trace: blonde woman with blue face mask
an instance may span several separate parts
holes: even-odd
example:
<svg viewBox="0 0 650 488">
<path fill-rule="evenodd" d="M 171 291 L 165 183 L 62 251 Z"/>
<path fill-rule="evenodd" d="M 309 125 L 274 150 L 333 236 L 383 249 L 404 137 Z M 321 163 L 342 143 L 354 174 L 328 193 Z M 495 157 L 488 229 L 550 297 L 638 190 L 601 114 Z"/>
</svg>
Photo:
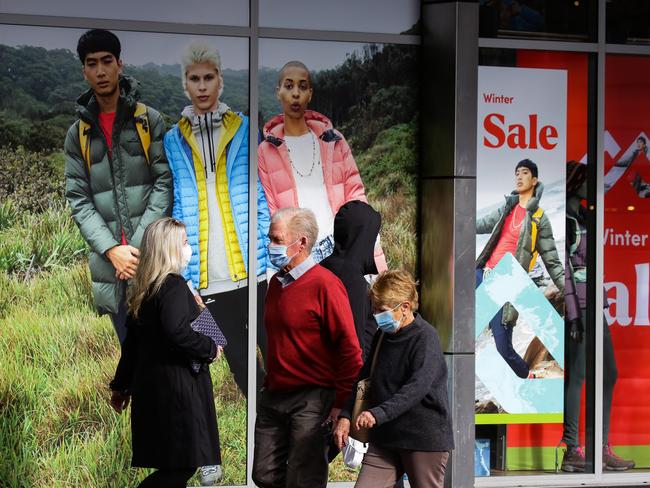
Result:
<svg viewBox="0 0 650 488">
<path fill-rule="evenodd" d="M 381 273 L 369 291 L 378 328 L 369 353 L 358 380 L 370 378 L 370 408 L 360 413 L 355 419 L 350 419 L 355 396 L 350 398 L 341 413 L 334 434 L 335 442 L 340 449 L 350 442 L 351 421 L 357 429 L 369 429 L 369 446 L 356 484 L 356 488 L 391 488 L 406 472 L 411 488 L 443 487 L 447 460 L 454 445 L 450 413 L 447 398 L 447 370 L 436 330 L 417 313 L 418 295 L 415 282 L 408 272 L 400 270 Z M 370 370 L 376 352 L 376 358 L 372 376 Z"/>
<path fill-rule="evenodd" d="M 199 316 L 200 310 L 181 273 L 191 258 L 191 248 L 188 243 L 184 225 L 176 219 L 164 218 L 151 223 L 145 230 L 140 251 L 140 263 L 131 288 L 128 303 L 127 334 L 114 378 L 110 385 L 112 392 L 111 405 L 119 414 L 131 404 L 131 418 L 133 451 L 132 466 L 158 469 L 141 482 L 140 487 L 184 487 L 199 466 L 220 465 L 219 440 L 212 384 L 207 364 L 219 356 L 220 350 L 210 338 L 193 330 L 189 324 Z M 197 373 L 190 366 L 192 361 L 200 363 Z"/>
</svg>

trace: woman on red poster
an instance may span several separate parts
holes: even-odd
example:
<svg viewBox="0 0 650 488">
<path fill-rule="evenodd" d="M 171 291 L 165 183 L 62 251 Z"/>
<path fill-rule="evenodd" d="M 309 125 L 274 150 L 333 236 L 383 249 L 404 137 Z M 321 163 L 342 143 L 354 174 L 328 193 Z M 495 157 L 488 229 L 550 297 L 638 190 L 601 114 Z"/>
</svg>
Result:
<svg viewBox="0 0 650 488">
<path fill-rule="evenodd" d="M 317 263 L 331 254 L 334 248 L 333 233 L 334 217 L 341 206 L 350 201 L 357 200 L 367 202 L 364 186 L 349 146 L 341 133 L 334 129 L 330 120 L 322 114 L 307 109 L 313 93 L 311 74 L 301 61 L 289 61 L 280 71 L 276 93 L 284 112 L 272 118 L 264 125 L 263 138 L 258 150 L 259 177 L 264 189 L 271 214 L 283 207 L 297 207 L 308 208 L 315 213 L 319 229 L 318 240 L 311 252 Z M 375 259 L 379 272 L 388 268 L 381 247 L 377 244 L 375 248 Z"/>
</svg>

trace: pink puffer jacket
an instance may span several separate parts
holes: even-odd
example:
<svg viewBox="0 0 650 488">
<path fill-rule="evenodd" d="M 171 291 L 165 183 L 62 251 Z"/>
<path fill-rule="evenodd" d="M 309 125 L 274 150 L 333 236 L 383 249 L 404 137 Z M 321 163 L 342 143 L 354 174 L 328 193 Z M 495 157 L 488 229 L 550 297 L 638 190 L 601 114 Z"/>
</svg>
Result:
<svg viewBox="0 0 650 488">
<path fill-rule="evenodd" d="M 360 200 L 367 203 L 364 186 L 349 146 L 340 132 L 334 130 L 330 120 L 318 112 L 307 110 L 305 114 L 306 123 L 319 140 L 324 181 L 332 214 L 335 216 L 341 206 L 349 201 Z M 280 114 L 269 120 L 265 125 L 263 131 L 264 139 L 258 147 L 258 165 L 259 177 L 265 192 L 271 216 L 279 208 L 299 206 L 297 190 L 284 138 L 284 115 Z M 375 261 L 380 272 L 387 269 L 386 261 L 380 246 L 375 248 Z"/>
</svg>

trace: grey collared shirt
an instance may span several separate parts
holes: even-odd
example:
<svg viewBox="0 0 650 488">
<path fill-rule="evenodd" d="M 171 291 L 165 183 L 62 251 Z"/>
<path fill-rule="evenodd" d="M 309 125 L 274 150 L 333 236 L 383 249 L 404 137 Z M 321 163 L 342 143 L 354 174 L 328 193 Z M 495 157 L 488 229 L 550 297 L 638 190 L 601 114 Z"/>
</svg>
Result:
<svg viewBox="0 0 650 488">
<path fill-rule="evenodd" d="M 287 286 L 296 281 L 303 275 L 317 264 L 310 254 L 303 262 L 293 268 L 288 272 L 284 273 L 280 272 L 276 275 L 283 288 Z"/>
</svg>

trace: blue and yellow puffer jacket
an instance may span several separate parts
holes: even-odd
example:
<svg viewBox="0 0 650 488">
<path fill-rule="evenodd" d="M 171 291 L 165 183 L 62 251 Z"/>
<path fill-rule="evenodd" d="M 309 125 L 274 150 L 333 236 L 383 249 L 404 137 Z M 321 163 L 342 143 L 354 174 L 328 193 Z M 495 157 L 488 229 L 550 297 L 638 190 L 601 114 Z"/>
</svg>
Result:
<svg viewBox="0 0 650 488">
<path fill-rule="evenodd" d="M 173 177 L 173 195 L 174 199 L 172 216 L 185 224 L 188 240 L 192 248 L 192 257 L 185 273 L 185 279 L 191 279 L 195 288 L 202 289 L 208 287 L 207 270 L 208 226 L 206 181 L 200 154 L 189 120 L 182 118 L 164 136 L 164 146 Z M 248 120 L 246 116 L 229 111 L 223 115 L 223 128 L 218 147 L 217 196 L 222 209 L 222 218 L 229 269 L 232 281 L 237 281 L 248 277 L 248 183 L 249 179 Z M 257 190 L 257 276 L 266 273 L 268 237 L 270 218 L 268 207 L 262 186 L 258 179 Z"/>
</svg>

